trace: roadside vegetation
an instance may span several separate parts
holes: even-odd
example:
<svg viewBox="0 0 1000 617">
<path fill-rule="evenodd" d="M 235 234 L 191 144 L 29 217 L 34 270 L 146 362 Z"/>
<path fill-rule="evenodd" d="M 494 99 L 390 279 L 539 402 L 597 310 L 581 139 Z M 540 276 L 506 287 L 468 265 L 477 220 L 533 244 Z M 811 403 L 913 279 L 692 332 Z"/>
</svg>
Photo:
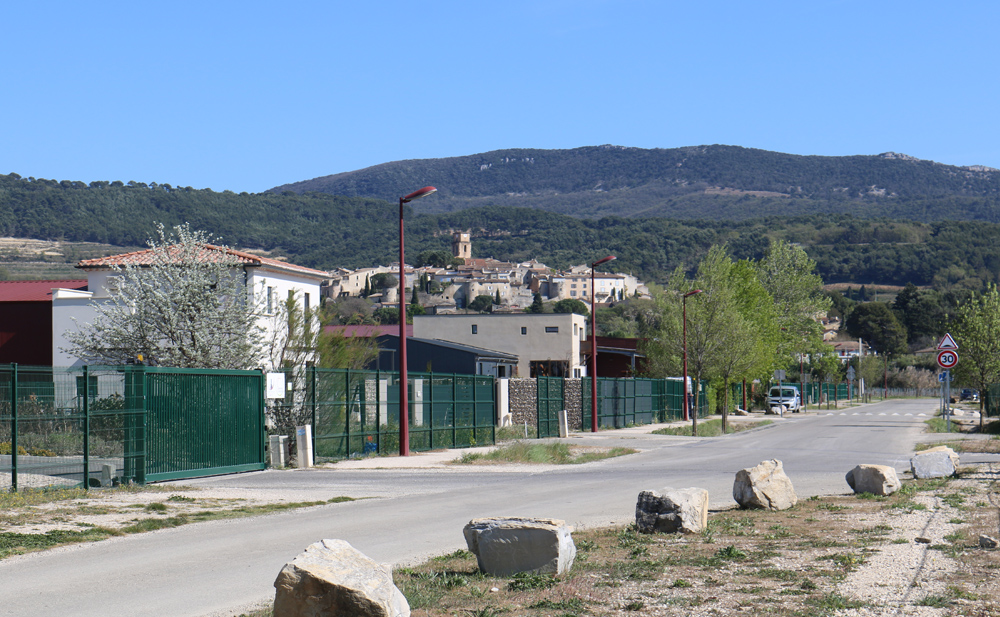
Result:
<svg viewBox="0 0 1000 617">
<path fill-rule="evenodd" d="M 581 464 L 636 453 L 637 450 L 629 448 L 602 448 L 582 446 L 573 446 L 562 443 L 534 443 L 523 441 L 515 441 L 483 453 L 467 453 L 457 460 L 454 464 L 501 464 L 505 463 L 524 464 Z"/>
<path fill-rule="evenodd" d="M 302 502 L 250 503 L 242 499 L 201 498 L 190 488 L 155 486 L 131 486 L 108 490 L 88 491 L 77 488 L 61 488 L 0 492 L 0 558 L 76 543 L 98 541 L 112 537 L 140 533 L 205 521 L 257 516 L 301 508 L 353 501 L 352 497 L 338 496 L 327 500 Z"/>
<path fill-rule="evenodd" d="M 723 435 L 721 419 L 713 419 L 699 423 L 698 428 L 698 437 L 715 437 Z M 744 431 L 773 424 L 771 420 L 756 421 L 744 422 L 745 421 L 733 422 L 731 419 L 727 424 L 728 433 L 735 433 Z M 664 435 L 691 436 L 692 432 L 691 426 L 681 426 L 677 427 L 666 427 L 652 431 L 652 434 Z"/>
</svg>

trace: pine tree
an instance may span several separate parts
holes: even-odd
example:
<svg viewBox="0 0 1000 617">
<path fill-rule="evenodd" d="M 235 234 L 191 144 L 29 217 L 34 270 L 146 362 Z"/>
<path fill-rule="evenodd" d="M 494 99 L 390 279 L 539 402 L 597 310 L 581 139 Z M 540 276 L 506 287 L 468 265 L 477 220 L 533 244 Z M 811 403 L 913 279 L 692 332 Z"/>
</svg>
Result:
<svg viewBox="0 0 1000 617">
<path fill-rule="evenodd" d="M 544 313 L 544 305 L 542 299 L 541 294 L 536 292 L 534 295 L 532 304 L 525 312 L 532 313 Z"/>
</svg>

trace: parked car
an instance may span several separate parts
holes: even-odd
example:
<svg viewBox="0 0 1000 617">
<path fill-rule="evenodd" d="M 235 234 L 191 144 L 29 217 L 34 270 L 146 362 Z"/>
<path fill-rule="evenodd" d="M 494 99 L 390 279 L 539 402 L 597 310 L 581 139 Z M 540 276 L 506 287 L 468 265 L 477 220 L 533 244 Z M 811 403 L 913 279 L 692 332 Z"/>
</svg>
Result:
<svg viewBox="0 0 1000 617">
<path fill-rule="evenodd" d="M 963 388 L 960 393 L 960 401 L 978 402 L 979 398 L 979 394 L 978 390 L 969 388 Z"/>
<path fill-rule="evenodd" d="M 786 410 L 799 413 L 802 409 L 802 403 L 800 393 L 797 386 L 782 385 L 782 386 L 774 386 L 770 388 L 767 400 L 768 407 L 772 407 L 780 405 L 784 406 Z"/>
</svg>

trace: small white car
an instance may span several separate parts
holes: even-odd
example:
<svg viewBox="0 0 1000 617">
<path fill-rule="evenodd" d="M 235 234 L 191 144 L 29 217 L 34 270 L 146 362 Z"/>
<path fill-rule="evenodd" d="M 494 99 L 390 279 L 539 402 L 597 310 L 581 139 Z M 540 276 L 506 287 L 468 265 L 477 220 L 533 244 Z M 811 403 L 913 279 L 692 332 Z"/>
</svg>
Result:
<svg viewBox="0 0 1000 617">
<path fill-rule="evenodd" d="M 793 413 L 802 411 L 802 402 L 800 393 L 797 386 L 781 385 L 783 386 L 771 386 L 767 399 L 768 407 L 784 406 L 786 410 L 793 412 Z"/>
</svg>

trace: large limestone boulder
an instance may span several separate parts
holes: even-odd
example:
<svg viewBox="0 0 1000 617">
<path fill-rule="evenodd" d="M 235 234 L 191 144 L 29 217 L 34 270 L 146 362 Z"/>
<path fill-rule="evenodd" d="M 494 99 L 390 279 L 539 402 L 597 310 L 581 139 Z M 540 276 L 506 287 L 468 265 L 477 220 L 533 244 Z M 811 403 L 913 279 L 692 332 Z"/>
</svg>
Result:
<svg viewBox="0 0 1000 617">
<path fill-rule="evenodd" d="M 279 617 L 409 617 L 410 609 L 406 599 L 394 584 L 388 567 L 378 564 L 342 540 L 326 539 L 311 545 L 282 569 L 274 583 L 276 590 L 273 615 Z"/>
<path fill-rule="evenodd" d="M 707 527 L 709 496 L 708 490 L 697 488 L 676 489 L 665 488 L 660 491 L 643 491 L 639 494 L 636 509 L 636 526 L 641 533 L 699 533 Z"/>
<path fill-rule="evenodd" d="M 755 467 L 741 470 L 737 472 L 733 490 L 733 498 L 742 508 L 752 509 L 785 510 L 797 504 L 797 498 L 790 480 L 784 472 L 782 462 L 775 459 L 762 462 Z"/>
<path fill-rule="evenodd" d="M 910 460 L 913 477 L 919 479 L 955 476 L 959 463 L 959 456 L 948 446 L 938 446 L 916 454 Z"/>
<path fill-rule="evenodd" d="M 875 495 L 884 496 L 890 495 L 900 489 L 901 484 L 893 467 L 882 465 L 862 464 L 857 466 L 846 474 L 846 481 L 855 493 L 870 493 Z"/>
<path fill-rule="evenodd" d="M 467 524 L 463 530 L 469 551 L 476 555 L 479 569 L 485 573 L 496 576 L 508 576 L 521 572 L 529 572 L 546 574 L 561 574 L 570 571 L 576 554 L 576 548 L 571 536 L 572 528 L 562 520 L 542 518 L 520 518 L 494 517 L 474 519 Z"/>
</svg>

